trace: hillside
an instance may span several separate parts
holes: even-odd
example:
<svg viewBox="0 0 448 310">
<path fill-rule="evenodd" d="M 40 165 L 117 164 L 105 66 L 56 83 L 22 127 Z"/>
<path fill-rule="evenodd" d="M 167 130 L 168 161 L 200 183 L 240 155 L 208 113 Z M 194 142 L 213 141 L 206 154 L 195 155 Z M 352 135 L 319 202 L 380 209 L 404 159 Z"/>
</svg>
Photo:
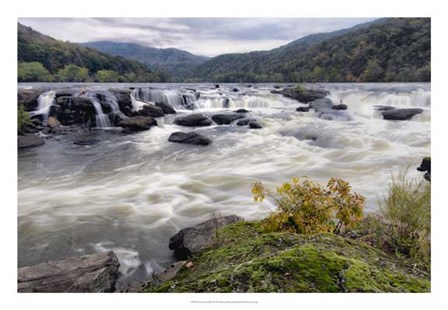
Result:
<svg viewBox="0 0 448 310">
<path fill-rule="evenodd" d="M 94 49 L 108 54 L 120 56 L 138 61 L 147 65 L 149 69 L 163 71 L 168 73 L 179 81 L 186 76 L 199 65 L 200 65 L 210 58 L 203 56 L 197 56 L 186 51 L 173 48 L 169 48 L 161 49 L 139 45 L 139 44 L 108 41 L 95 41 L 93 42 L 81 43 L 80 45 Z"/>
<path fill-rule="evenodd" d="M 387 82 L 399 81 L 404 82 L 430 82 L 430 18 L 390 18 L 359 25 L 349 29 L 340 30 L 332 33 L 311 35 L 292 42 L 284 46 L 268 51 L 221 55 L 213 58 L 200 65 L 191 76 L 191 81 L 244 82 Z"/>
<path fill-rule="evenodd" d="M 117 56 L 113 56 L 85 47 L 73 43 L 60 41 L 39 33 L 31 28 L 18 23 L 18 51 L 19 73 L 19 81 L 51 81 L 55 80 L 66 81 L 88 81 L 88 79 L 108 82 L 121 81 L 139 82 L 164 81 L 168 79 L 167 75 L 155 72 L 151 72 L 146 66 L 136 61 Z M 65 79 L 68 75 L 71 78 Z"/>
</svg>

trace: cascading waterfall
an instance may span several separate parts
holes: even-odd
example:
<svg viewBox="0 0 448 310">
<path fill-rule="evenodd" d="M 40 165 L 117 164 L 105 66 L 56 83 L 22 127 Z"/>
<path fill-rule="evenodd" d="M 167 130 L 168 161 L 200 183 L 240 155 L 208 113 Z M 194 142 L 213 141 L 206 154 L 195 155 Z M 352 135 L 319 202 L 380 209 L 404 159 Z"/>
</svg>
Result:
<svg viewBox="0 0 448 310">
<path fill-rule="evenodd" d="M 39 95 L 38 100 L 38 106 L 36 111 L 30 113 L 32 117 L 33 116 L 38 115 L 42 115 L 42 120 L 44 125 L 47 123 L 49 111 L 52 104 L 53 104 L 55 96 L 56 91 L 50 90 L 52 91 L 45 92 Z"/>
<path fill-rule="evenodd" d="M 144 102 L 150 102 L 162 102 L 170 105 L 174 107 L 181 108 L 193 109 L 197 107 L 195 103 L 198 97 L 198 96 L 194 91 L 190 90 L 178 90 L 164 89 L 142 88 L 132 90 L 133 102 L 134 109 L 138 110 Z"/>
<path fill-rule="evenodd" d="M 141 101 L 136 98 L 139 98 L 139 89 L 133 89 L 130 94 L 132 105 L 134 110 L 137 111 L 144 105 L 144 102 Z"/>
<path fill-rule="evenodd" d="M 87 92 L 86 97 L 90 98 L 96 112 L 96 127 L 99 128 L 107 128 L 111 127 L 111 124 L 108 115 L 103 113 L 102 107 L 100 102 L 97 98 L 97 93 L 88 91 L 90 92 Z"/>
</svg>

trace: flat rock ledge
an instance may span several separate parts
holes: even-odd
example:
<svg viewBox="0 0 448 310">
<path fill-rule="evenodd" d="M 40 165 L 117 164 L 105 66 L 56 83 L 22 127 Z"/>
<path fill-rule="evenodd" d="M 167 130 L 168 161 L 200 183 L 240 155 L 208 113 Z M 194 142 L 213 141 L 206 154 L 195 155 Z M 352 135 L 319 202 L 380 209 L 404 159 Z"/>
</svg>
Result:
<svg viewBox="0 0 448 310">
<path fill-rule="evenodd" d="M 115 285 L 118 275 L 119 262 L 114 252 L 110 251 L 103 253 L 74 257 L 58 261 L 51 261 L 33 266 L 18 268 L 18 292 L 113 292 L 115 289 Z"/>
<path fill-rule="evenodd" d="M 226 216 L 218 218 L 214 218 L 195 226 L 182 229 L 176 234 L 169 239 L 169 248 L 174 251 L 175 257 L 179 260 L 184 260 L 188 258 L 193 254 L 197 253 L 204 249 L 210 247 L 214 244 L 217 230 L 228 225 L 236 222 L 243 221 L 242 218 L 235 215 Z"/>
</svg>

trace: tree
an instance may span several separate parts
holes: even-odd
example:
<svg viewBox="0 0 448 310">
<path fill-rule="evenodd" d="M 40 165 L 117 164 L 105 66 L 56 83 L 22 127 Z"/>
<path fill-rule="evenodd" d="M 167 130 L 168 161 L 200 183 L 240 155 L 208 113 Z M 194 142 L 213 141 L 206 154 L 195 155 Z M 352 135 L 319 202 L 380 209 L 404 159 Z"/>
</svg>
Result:
<svg viewBox="0 0 448 310">
<path fill-rule="evenodd" d="M 379 64 L 379 63 L 377 59 L 369 59 L 367 65 L 365 69 L 361 75 L 361 80 L 367 82 L 375 82 L 382 81 L 382 76 L 384 72 L 384 70 Z"/>
<path fill-rule="evenodd" d="M 99 70 L 96 74 L 96 81 L 102 83 L 117 82 L 119 78 L 119 74 L 117 72 L 110 70 Z"/>
<path fill-rule="evenodd" d="M 59 70 L 56 76 L 58 81 L 63 82 L 86 82 L 90 80 L 90 77 L 87 68 L 80 67 L 73 64 L 69 64 L 64 67 L 64 69 Z"/>
<path fill-rule="evenodd" d="M 18 66 L 18 82 L 50 82 L 54 80 L 53 76 L 50 73 L 40 62 L 21 62 Z"/>
</svg>

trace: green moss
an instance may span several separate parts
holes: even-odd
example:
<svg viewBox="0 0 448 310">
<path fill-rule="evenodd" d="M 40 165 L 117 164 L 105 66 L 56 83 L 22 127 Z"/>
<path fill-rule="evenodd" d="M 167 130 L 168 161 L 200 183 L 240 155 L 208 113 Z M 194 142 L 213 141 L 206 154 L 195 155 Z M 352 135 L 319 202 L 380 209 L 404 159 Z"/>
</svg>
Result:
<svg viewBox="0 0 448 310">
<path fill-rule="evenodd" d="M 365 243 L 331 234 L 321 234 L 309 236 L 287 233 L 262 233 L 261 222 L 241 222 L 230 225 L 219 231 L 216 247 L 193 256 L 193 268 L 182 270 L 174 279 L 159 286 L 151 286 L 145 290 L 151 292 L 428 292 L 430 288 L 429 275 L 423 271 L 414 269 L 405 262 L 369 246 Z"/>
</svg>

